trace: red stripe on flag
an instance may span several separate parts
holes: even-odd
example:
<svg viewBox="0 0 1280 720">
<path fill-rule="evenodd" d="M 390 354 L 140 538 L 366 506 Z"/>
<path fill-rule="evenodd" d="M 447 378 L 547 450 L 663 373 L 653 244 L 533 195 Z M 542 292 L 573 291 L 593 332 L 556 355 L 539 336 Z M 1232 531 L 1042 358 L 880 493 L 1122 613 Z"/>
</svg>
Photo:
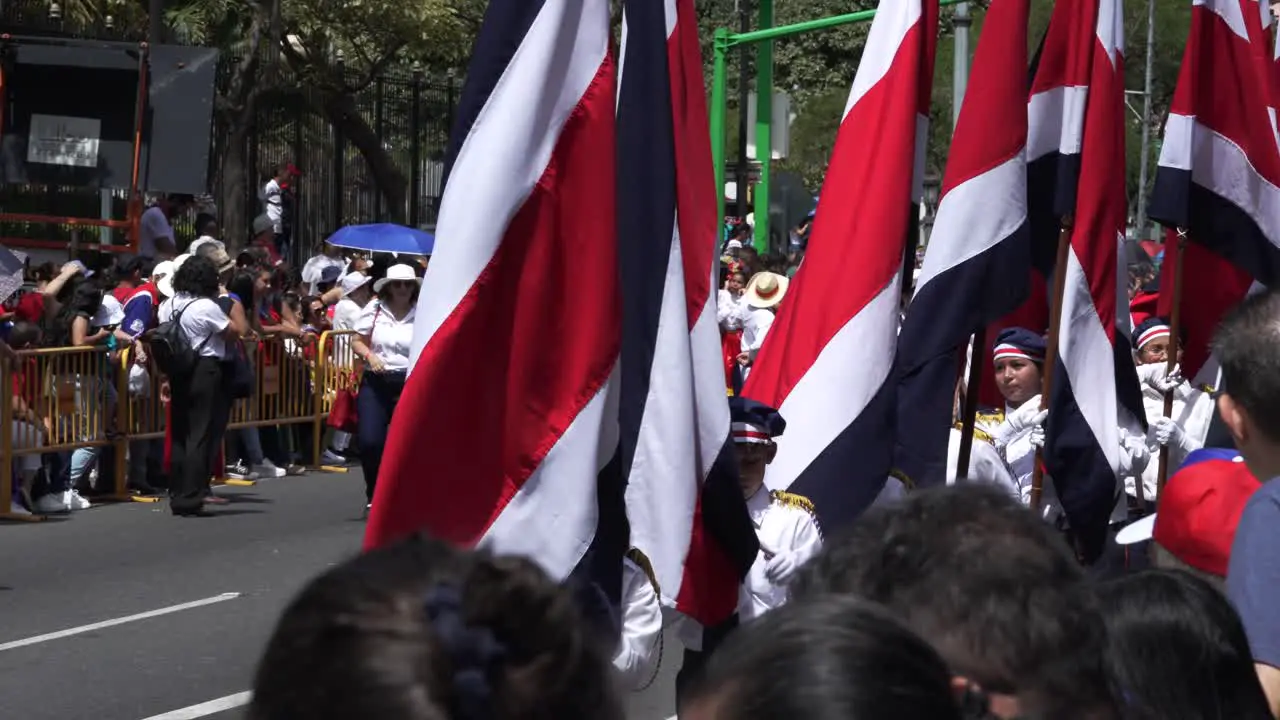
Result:
<svg viewBox="0 0 1280 720">
<path fill-rule="evenodd" d="M 742 393 L 778 408 L 836 333 L 888 286 L 901 270 L 903 245 L 909 217 L 902 204 L 912 196 L 917 125 L 904 119 L 917 117 L 918 93 L 902 91 L 917 86 L 921 74 L 918 60 L 922 55 L 921 19 L 907 31 L 885 76 L 862 96 L 843 119 L 828 167 L 805 261 L 794 282 L 796 290 L 786 297 Z M 856 248 L 857 260 L 849 255 Z M 785 351 L 769 351 L 783 346 Z"/>
<path fill-rule="evenodd" d="M 1220 16 L 1203 6 L 1195 6 L 1192 12 L 1192 27 L 1187 39 L 1187 46 L 1170 110 L 1174 114 L 1194 117 L 1198 123 L 1216 132 L 1240 147 L 1258 173 L 1271 184 L 1280 185 L 1280 153 L 1277 149 L 1276 134 L 1266 111 L 1268 91 L 1273 79 L 1266 74 L 1260 48 L 1235 33 Z M 1258 25 L 1258 19 L 1248 20 L 1257 13 L 1247 12 L 1246 25 Z"/>
<path fill-rule="evenodd" d="M 620 302 L 617 280 L 615 195 L 615 60 L 608 55 L 564 126 L 545 172 L 511 222 L 498 249 L 467 294 L 425 346 L 397 407 L 385 448 L 375 506 L 365 543 L 372 548 L 421 531 L 467 546 L 476 543 L 525 483 L 588 402 L 600 392 L 617 360 L 620 347 Z"/>
<path fill-rule="evenodd" d="M 1186 269 L 1183 275 L 1183 298 L 1180 317 L 1180 348 L 1182 352 L 1181 367 L 1184 377 L 1194 378 L 1210 356 L 1213 336 L 1219 323 L 1226 312 L 1245 298 L 1253 281 L 1252 276 L 1199 243 L 1187 242 L 1181 259 Z M 1173 248 L 1177 240 L 1175 232 L 1166 232 L 1166 249 L 1161 272 L 1158 314 L 1167 320 L 1171 317 L 1173 305 L 1173 286 L 1178 260 Z"/>
<path fill-rule="evenodd" d="M 1096 34 L 1098 1 L 1079 0 L 1071 3 L 1055 4 L 1053 13 L 1030 91 L 1032 96 L 1061 87 L 1076 87 L 1089 85 L 1092 71 L 1089 49 Z"/>
<path fill-rule="evenodd" d="M 1127 199 L 1123 163 L 1116 160 L 1125 157 L 1123 54 L 1116 51 L 1113 63 L 1101 41 L 1093 40 L 1093 67 L 1083 133 L 1080 175 L 1077 192 L 1076 215 L 1072 222 L 1071 245 L 1086 277 L 1095 310 L 1109 340 L 1114 344 L 1117 313 L 1117 285 L 1118 239 L 1127 222 Z"/>
<path fill-rule="evenodd" d="M 677 218 L 684 272 L 685 293 L 689 327 L 692 328 L 704 310 L 712 289 L 712 267 L 718 260 L 718 222 L 715 216 L 715 189 L 710 139 L 706 130 L 707 112 L 703 73 L 693 0 L 677 0 L 678 21 L 667 44 L 671 91 L 676 168 Z"/>
</svg>

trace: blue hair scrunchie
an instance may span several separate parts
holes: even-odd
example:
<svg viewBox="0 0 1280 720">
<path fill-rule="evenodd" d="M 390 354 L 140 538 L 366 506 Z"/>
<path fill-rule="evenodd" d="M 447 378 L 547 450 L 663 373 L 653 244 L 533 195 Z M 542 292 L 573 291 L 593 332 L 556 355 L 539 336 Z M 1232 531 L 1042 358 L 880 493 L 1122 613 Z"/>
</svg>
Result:
<svg viewBox="0 0 1280 720">
<path fill-rule="evenodd" d="M 468 626 L 463 620 L 461 594 L 457 586 L 442 584 L 434 587 L 428 592 L 424 606 L 434 632 L 454 668 L 452 680 L 455 701 L 451 704 L 455 717 L 461 720 L 484 720 L 490 716 L 492 688 L 489 679 L 490 671 L 506 657 L 506 649 L 489 628 Z"/>
</svg>

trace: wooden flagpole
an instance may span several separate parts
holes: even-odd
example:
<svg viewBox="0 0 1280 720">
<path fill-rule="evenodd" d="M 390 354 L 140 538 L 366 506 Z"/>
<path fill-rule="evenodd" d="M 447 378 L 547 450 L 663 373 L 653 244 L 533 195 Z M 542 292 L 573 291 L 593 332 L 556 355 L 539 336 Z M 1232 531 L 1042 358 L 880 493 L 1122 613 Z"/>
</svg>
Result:
<svg viewBox="0 0 1280 720">
<path fill-rule="evenodd" d="M 986 346 L 986 327 L 981 327 L 973 335 L 968 373 L 962 410 L 962 432 L 955 476 L 957 483 L 967 480 L 973 444 L 976 418 L 981 385 L 983 352 Z"/>
<path fill-rule="evenodd" d="M 1065 276 L 1069 250 L 1072 223 L 1070 217 L 1063 217 L 1061 224 L 1056 255 L 1050 311 L 1050 326 L 1046 344 L 1046 354 L 1042 374 L 1041 410 L 1048 410 L 1049 406 L 1053 376 L 1058 350 L 1066 278 Z M 1030 506 L 1035 513 L 1040 514 L 1043 489 L 1043 448 L 1037 448 L 1034 460 Z"/>
<path fill-rule="evenodd" d="M 1170 327 L 1170 336 L 1166 364 L 1166 377 L 1172 372 L 1177 364 L 1177 357 L 1180 344 L 1179 340 L 1181 320 L 1181 307 L 1183 292 L 1183 258 L 1187 235 L 1187 230 L 1178 227 L 1173 259 L 1174 263 L 1173 296 L 1169 321 Z M 1157 497 L 1162 493 L 1167 479 L 1169 468 L 1169 449 L 1167 445 L 1160 447 L 1157 483 L 1158 492 Z M 1172 415 L 1175 388 L 1165 393 L 1163 411 L 1163 416 L 1169 419 Z M 1141 484 L 1141 478 L 1136 481 Z"/>
</svg>

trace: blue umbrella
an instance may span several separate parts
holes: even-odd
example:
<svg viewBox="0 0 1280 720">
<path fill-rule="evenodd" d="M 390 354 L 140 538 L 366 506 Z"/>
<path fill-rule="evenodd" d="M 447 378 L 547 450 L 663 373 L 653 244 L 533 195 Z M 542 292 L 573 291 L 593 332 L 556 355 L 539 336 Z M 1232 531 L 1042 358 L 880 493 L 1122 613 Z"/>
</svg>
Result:
<svg viewBox="0 0 1280 720">
<path fill-rule="evenodd" d="M 328 238 L 327 242 L 335 246 L 374 252 L 383 252 L 414 255 L 431 255 L 434 245 L 434 236 L 427 232 L 395 224 L 383 223 L 379 224 L 355 225 L 343 227 Z"/>
</svg>

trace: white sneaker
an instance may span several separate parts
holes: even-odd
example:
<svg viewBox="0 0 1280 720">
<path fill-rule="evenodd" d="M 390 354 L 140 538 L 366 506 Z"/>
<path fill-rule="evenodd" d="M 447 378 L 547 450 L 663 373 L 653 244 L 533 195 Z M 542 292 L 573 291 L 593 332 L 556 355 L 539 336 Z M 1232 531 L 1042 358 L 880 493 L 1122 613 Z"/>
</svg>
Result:
<svg viewBox="0 0 1280 720">
<path fill-rule="evenodd" d="M 34 511 L 40 514 L 57 514 L 70 512 L 71 508 L 67 504 L 64 499 L 67 493 L 48 493 L 35 500 L 35 504 Z"/>
<path fill-rule="evenodd" d="M 276 466 L 268 458 L 261 463 L 253 467 L 253 471 L 260 477 L 269 478 L 281 478 L 286 475 L 286 471 Z"/>
<path fill-rule="evenodd" d="M 345 457 L 331 450 L 327 449 L 322 452 L 321 459 L 322 464 L 340 466 L 345 465 L 347 461 Z"/>
<path fill-rule="evenodd" d="M 228 478 L 242 480 L 255 480 L 259 478 L 259 474 L 249 468 L 242 462 L 237 462 L 236 464 L 227 466 L 226 473 Z"/>
<path fill-rule="evenodd" d="M 20 502 L 19 498 L 15 497 L 11 500 L 10 515 L 21 516 L 31 515 L 31 512 Z"/>
<path fill-rule="evenodd" d="M 74 511 L 84 510 L 91 507 L 90 501 L 80 495 L 78 491 L 73 489 L 63 493 L 63 501 L 69 510 Z"/>
</svg>

